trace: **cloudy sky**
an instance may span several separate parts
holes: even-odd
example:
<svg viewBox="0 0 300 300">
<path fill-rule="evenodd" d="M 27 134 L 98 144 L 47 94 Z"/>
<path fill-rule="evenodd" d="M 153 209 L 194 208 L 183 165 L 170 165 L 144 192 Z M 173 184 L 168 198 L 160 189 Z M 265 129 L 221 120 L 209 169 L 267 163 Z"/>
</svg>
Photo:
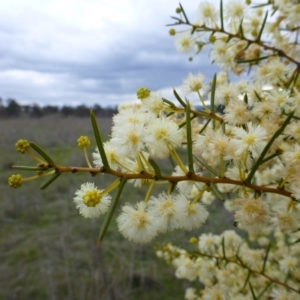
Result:
<svg viewBox="0 0 300 300">
<path fill-rule="evenodd" d="M 172 21 L 170 17 L 178 5 L 178 0 L 21 0 L 0 1 L 0 95 L 1 99 L 14 98 L 20 103 L 31 103 L 61 105 L 74 105 L 83 104 L 90 106 L 97 103 L 102 106 L 113 106 L 122 101 L 135 100 L 135 92 L 141 86 L 156 90 L 162 90 L 163 96 L 170 99 L 172 86 L 179 87 L 188 72 L 201 72 L 208 76 L 214 73 L 206 54 L 200 55 L 192 62 L 188 62 L 188 56 L 176 52 L 174 45 L 174 38 L 168 35 L 169 28 L 164 26 Z M 191 18 L 195 17 L 198 1 L 182 0 L 181 2 Z"/>
</svg>

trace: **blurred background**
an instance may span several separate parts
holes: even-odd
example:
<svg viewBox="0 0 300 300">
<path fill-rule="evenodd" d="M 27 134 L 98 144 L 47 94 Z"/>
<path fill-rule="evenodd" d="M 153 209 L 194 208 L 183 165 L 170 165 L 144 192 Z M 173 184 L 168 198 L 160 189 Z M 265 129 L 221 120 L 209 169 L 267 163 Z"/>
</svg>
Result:
<svg viewBox="0 0 300 300">
<path fill-rule="evenodd" d="M 189 245 L 190 237 L 199 235 L 204 232 L 222 233 L 224 229 L 233 229 L 233 219 L 225 211 L 222 203 L 216 200 L 209 208 L 210 216 L 207 222 L 201 229 L 190 232 L 176 231 L 158 236 L 153 242 L 145 245 L 134 244 L 124 239 L 117 230 L 115 219 L 120 210 L 120 205 L 127 202 L 134 203 L 143 199 L 148 188 L 135 189 L 128 183 L 125 187 L 111 224 L 102 244 L 96 247 L 99 230 L 104 218 L 92 219 L 84 219 L 78 212 L 73 201 L 74 194 L 82 183 L 93 181 L 101 189 L 106 187 L 115 179 L 107 175 L 100 175 L 93 177 L 87 174 L 64 174 L 43 191 L 38 188 L 46 179 L 44 178 L 24 183 L 19 189 L 8 188 L 7 179 L 11 174 L 21 173 L 24 178 L 34 175 L 34 173 L 10 169 L 13 164 L 18 165 L 36 166 L 36 161 L 26 154 L 17 153 L 14 144 L 19 138 L 25 138 L 38 144 L 59 164 L 67 166 L 86 166 L 83 151 L 77 147 L 77 138 L 81 135 L 88 135 L 92 142 L 90 157 L 96 146 L 93 136 L 92 128 L 88 117 L 64 116 L 58 113 L 35 117 L 22 112 L 19 116 L 0 118 L 1 137 L 0 144 L 0 208 L 0 299 L 59 299 L 100 299 L 116 300 L 120 299 L 171 300 L 184 298 L 184 288 L 190 286 L 188 282 L 175 279 L 173 268 L 155 256 L 155 250 L 168 242 L 196 250 L 195 246 Z M 100 115 L 97 119 L 105 140 L 108 136 L 111 125 L 111 117 Z M 170 174 L 173 168 L 169 161 L 159 161 L 164 174 Z M 152 194 L 156 195 L 166 186 L 160 185 Z"/>
</svg>

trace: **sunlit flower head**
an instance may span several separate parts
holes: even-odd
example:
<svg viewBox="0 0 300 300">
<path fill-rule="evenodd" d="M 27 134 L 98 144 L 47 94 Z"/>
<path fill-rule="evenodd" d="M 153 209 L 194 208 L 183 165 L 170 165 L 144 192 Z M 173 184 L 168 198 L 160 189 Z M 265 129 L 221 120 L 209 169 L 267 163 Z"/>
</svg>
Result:
<svg viewBox="0 0 300 300">
<path fill-rule="evenodd" d="M 158 232 L 158 228 L 157 223 L 154 217 L 148 211 L 146 203 L 142 201 L 138 203 L 134 206 L 127 204 L 122 207 L 122 212 L 117 218 L 118 229 L 124 237 L 132 241 L 140 243 L 146 243 L 152 240 L 156 236 Z"/>
<path fill-rule="evenodd" d="M 89 183 L 82 184 L 79 190 L 76 190 L 74 200 L 76 207 L 79 211 L 81 215 L 87 218 L 93 218 L 98 217 L 108 211 L 111 201 L 111 196 L 107 194 L 103 195 L 102 192 L 104 190 L 99 190 L 93 183 L 87 182 Z"/>
<path fill-rule="evenodd" d="M 136 124 L 130 124 L 126 123 L 122 125 L 113 127 L 112 137 L 110 141 L 112 147 L 117 151 L 118 155 L 123 156 L 121 155 L 135 157 L 139 151 L 141 151 L 144 147 L 145 128 L 143 126 Z"/>
<path fill-rule="evenodd" d="M 236 0 L 231 0 L 227 2 L 225 8 L 225 17 L 226 19 L 230 19 L 233 21 L 237 21 L 241 20 L 244 16 L 246 6 L 245 8 L 245 6 L 244 1 Z"/>
<path fill-rule="evenodd" d="M 178 33 L 176 36 L 175 45 L 178 52 L 185 53 L 191 52 L 194 49 L 195 45 L 196 45 L 190 32 L 185 32 L 183 33 Z"/>
<path fill-rule="evenodd" d="M 183 84 L 181 88 L 184 93 L 187 94 L 194 92 L 198 92 L 201 90 L 205 89 L 204 80 L 204 76 L 200 73 L 197 74 L 189 73 L 187 77 L 184 79 Z"/>
<path fill-rule="evenodd" d="M 198 202 L 194 203 L 188 200 L 187 200 L 185 196 L 181 194 L 178 194 L 176 202 L 176 205 L 178 213 L 177 215 L 178 223 L 177 225 L 179 229 L 190 230 L 195 229 L 201 227 L 203 224 L 207 219 L 209 214 L 204 206 Z"/>
<path fill-rule="evenodd" d="M 205 300 L 225 300 L 227 299 L 225 293 L 224 295 L 224 291 L 222 291 L 218 285 L 215 285 L 211 287 L 206 287 L 203 292 L 203 296 L 202 299 Z"/>
<path fill-rule="evenodd" d="M 165 232 L 172 229 L 176 228 L 177 222 L 177 214 L 174 196 L 175 195 L 171 194 L 169 195 L 164 192 L 163 192 L 156 197 L 151 197 L 148 203 L 149 207 L 149 210 L 151 213 L 156 219 L 158 223 L 158 227 L 160 232 Z"/>
<path fill-rule="evenodd" d="M 285 233 L 289 233 L 295 231 L 300 228 L 300 214 L 299 212 L 291 211 L 280 211 L 282 212 L 277 212 L 271 221 L 272 221 L 273 226 L 278 227 L 281 231 Z"/>
<path fill-rule="evenodd" d="M 120 161 L 120 157 L 117 153 L 116 148 L 112 146 L 110 142 L 109 141 L 105 143 L 104 144 L 104 150 L 110 167 L 114 169 L 116 169 L 118 166 L 118 162 Z M 93 158 L 93 162 L 95 166 L 95 167 L 99 168 L 103 166 L 103 164 L 101 156 L 97 147 L 95 151 L 95 152 L 92 153 Z"/>
<path fill-rule="evenodd" d="M 144 139 L 151 154 L 155 156 L 163 158 L 167 156 L 169 152 L 168 148 L 167 143 L 175 147 L 181 146 L 183 138 L 182 130 L 179 129 L 176 123 L 167 118 L 159 118 L 151 121 L 148 126 L 145 135 Z"/>
<path fill-rule="evenodd" d="M 267 134 L 264 128 L 258 125 L 252 124 L 254 123 L 249 122 L 248 124 L 247 122 L 247 130 L 242 129 L 244 128 L 238 127 L 240 128 L 235 128 L 234 132 L 235 134 L 235 138 L 233 141 L 236 147 L 236 155 L 239 155 L 246 151 L 251 151 L 254 158 L 255 157 L 256 157 L 261 153 L 263 149 L 266 144 Z"/>
<path fill-rule="evenodd" d="M 213 26 L 215 25 L 219 18 L 219 13 L 214 4 L 208 1 L 201 1 L 199 5 L 198 11 L 199 15 L 199 23 Z"/>
<path fill-rule="evenodd" d="M 141 101 L 144 109 L 149 112 L 154 113 L 152 114 L 158 115 L 162 112 L 164 107 L 164 103 L 162 97 L 161 92 L 151 92 L 149 96 Z"/>
<path fill-rule="evenodd" d="M 211 233 L 207 233 L 209 234 L 203 234 L 199 237 L 198 246 L 200 252 L 204 252 L 209 254 L 213 254 L 216 248 L 216 247 L 220 240 L 221 239 Z"/>
<path fill-rule="evenodd" d="M 235 220 L 238 222 L 238 226 L 241 228 L 251 232 L 258 232 L 268 225 L 270 218 L 268 205 L 260 199 L 248 198 L 241 198 L 234 200 L 235 214 Z"/>
</svg>

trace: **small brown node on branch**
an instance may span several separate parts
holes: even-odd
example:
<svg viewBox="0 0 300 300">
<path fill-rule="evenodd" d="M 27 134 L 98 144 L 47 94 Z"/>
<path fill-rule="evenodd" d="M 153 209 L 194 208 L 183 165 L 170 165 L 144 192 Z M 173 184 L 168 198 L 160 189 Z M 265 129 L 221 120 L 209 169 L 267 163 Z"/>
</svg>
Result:
<svg viewBox="0 0 300 300">
<path fill-rule="evenodd" d="M 187 174 L 186 172 L 186 176 L 189 178 L 191 178 L 193 174 L 192 172 L 188 172 Z"/>
<path fill-rule="evenodd" d="M 77 168 L 73 167 L 72 167 L 71 171 L 72 173 L 76 173 L 77 172 Z"/>
</svg>

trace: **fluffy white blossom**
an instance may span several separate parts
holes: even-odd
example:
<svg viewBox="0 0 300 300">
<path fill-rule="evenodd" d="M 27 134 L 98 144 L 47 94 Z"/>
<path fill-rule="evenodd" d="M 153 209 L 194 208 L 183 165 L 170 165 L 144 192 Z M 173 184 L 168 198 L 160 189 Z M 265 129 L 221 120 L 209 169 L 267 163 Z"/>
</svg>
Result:
<svg viewBox="0 0 300 300">
<path fill-rule="evenodd" d="M 168 195 L 164 192 L 160 194 L 159 193 L 158 197 L 151 197 L 148 203 L 149 207 L 149 210 L 158 223 L 158 228 L 160 232 L 165 232 L 169 230 L 172 230 L 177 227 L 177 217 L 178 211 L 177 211 L 175 195 L 174 194 L 170 194 Z"/>
<path fill-rule="evenodd" d="M 206 220 L 209 214 L 208 213 L 204 206 L 198 202 L 194 203 L 186 199 L 183 195 L 179 194 L 177 197 L 176 205 L 179 213 L 178 214 L 178 223 L 177 227 L 181 229 L 188 230 L 193 230 L 191 229 L 199 228 Z"/>
<path fill-rule="evenodd" d="M 199 19 L 199 23 L 201 24 L 205 24 L 209 26 L 215 27 L 216 23 L 217 22 L 219 18 L 219 14 L 218 10 L 214 4 L 206 0 L 207 1 L 201 1 L 198 8 Z"/>
<path fill-rule="evenodd" d="M 230 19 L 234 21 L 238 21 L 242 19 L 244 17 L 245 11 L 245 5 L 243 1 L 235 0 L 231 0 L 227 2 L 225 8 L 224 6 L 225 12 L 225 17 L 226 19 Z"/>
<path fill-rule="evenodd" d="M 215 97 L 216 101 L 216 104 L 223 105 L 227 105 L 231 102 L 229 101 L 236 101 L 238 98 L 240 93 L 236 84 L 232 83 L 229 83 L 229 84 L 218 85 L 216 89 Z"/>
<path fill-rule="evenodd" d="M 210 287 L 205 288 L 202 299 L 205 300 L 225 300 L 227 299 L 226 296 L 223 291 L 221 291 L 218 285 L 214 285 L 214 286 L 210 288 Z"/>
<path fill-rule="evenodd" d="M 272 221 L 273 226 L 278 227 L 281 231 L 286 233 L 288 232 L 292 232 L 298 230 L 300 227 L 300 213 L 292 210 L 290 211 L 286 211 L 282 210 L 275 213 L 274 216 L 271 221 Z"/>
<path fill-rule="evenodd" d="M 151 154 L 158 157 L 162 158 L 166 157 L 169 153 L 169 149 L 168 148 L 167 143 L 175 147 L 180 147 L 183 140 L 182 130 L 178 128 L 177 124 L 169 119 L 164 117 L 160 117 L 162 118 L 155 119 L 150 122 L 147 128 L 147 132 L 145 132 L 143 137 Z"/>
<path fill-rule="evenodd" d="M 196 45 L 190 32 L 183 32 L 185 33 L 181 33 L 177 34 L 177 37 L 175 41 L 175 46 L 178 52 L 185 53 L 191 52 L 195 47 L 195 45 Z"/>
<path fill-rule="evenodd" d="M 242 101 L 238 100 L 231 100 L 224 110 L 224 119 L 228 124 L 240 126 L 250 121 L 251 117 L 251 113 L 246 103 Z"/>
<path fill-rule="evenodd" d="M 140 125 L 136 124 L 128 124 L 128 123 L 121 126 L 116 126 L 113 128 L 112 137 L 110 141 L 112 147 L 116 148 L 118 155 L 123 156 L 135 157 L 138 153 L 144 149 L 144 140 L 146 132 L 144 127 Z"/>
<path fill-rule="evenodd" d="M 107 142 L 103 144 L 105 153 L 110 167 L 114 169 L 118 168 L 119 164 L 119 161 L 121 161 L 121 157 L 118 155 L 117 150 L 114 146 L 112 146 L 110 142 Z M 93 157 L 93 162 L 95 166 L 95 167 L 99 168 L 103 166 L 101 155 L 100 155 L 98 147 L 95 150 L 92 155 Z"/>
<path fill-rule="evenodd" d="M 158 115 L 163 111 L 164 105 L 161 92 L 151 92 L 149 96 L 149 97 L 143 99 L 142 101 L 142 105 L 145 110 L 152 113 L 157 116 Z"/>
<path fill-rule="evenodd" d="M 189 73 L 185 80 L 184 78 L 183 84 L 181 88 L 182 90 L 186 95 L 193 92 L 198 92 L 201 90 L 206 89 L 206 87 L 204 84 L 204 78 L 203 74 L 199 73 L 195 74 L 191 73 Z"/>
<path fill-rule="evenodd" d="M 142 201 L 143 202 L 139 202 L 134 206 L 127 204 L 122 207 L 121 214 L 117 218 L 118 229 L 124 237 L 132 241 L 140 243 L 146 243 L 153 239 L 157 235 L 158 229 L 158 224 L 153 215 L 149 213 L 146 203 Z"/>
<path fill-rule="evenodd" d="M 223 41 L 219 40 L 216 41 L 216 42 L 212 44 L 210 55 L 212 61 L 213 61 L 222 68 L 226 70 L 231 70 L 236 64 L 234 60 L 235 56 L 235 54 L 229 46 L 228 44 Z"/>
<path fill-rule="evenodd" d="M 213 233 L 209 233 L 207 234 L 203 234 L 199 237 L 198 244 L 199 251 L 202 252 L 210 254 L 213 254 L 215 251 L 220 241 L 220 239 L 219 237 L 212 234 Z"/>
<path fill-rule="evenodd" d="M 93 183 L 87 182 L 89 183 L 82 184 L 79 190 L 78 189 L 75 193 L 74 201 L 77 209 L 79 209 L 80 214 L 87 218 L 93 218 L 98 217 L 108 211 L 111 201 L 111 196 L 107 194 L 102 193 L 103 190 L 99 190 Z"/>
<path fill-rule="evenodd" d="M 300 266 L 298 259 L 295 257 L 287 256 L 283 258 L 279 261 L 279 266 L 282 271 L 287 274 L 287 273 L 295 271 L 295 269 L 299 269 L 298 271 L 300 271 Z"/>
<path fill-rule="evenodd" d="M 267 136 L 266 132 L 264 128 L 258 125 L 256 125 L 250 122 L 251 123 L 247 123 L 247 131 L 240 127 L 234 129 L 235 138 L 233 141 L 236 147 L 235 155 L 239 155 L 248 151 L 252 152 L 253 157 L 258 157 L 259 155 L 262 151 L 266 144 Z"/>
<path fill-rule="evenodd" d="M 248 198 L 240 198 L 235 200 L 234 199 L 235 213 L 235 219 L 238 223 L 239 227 L 240 227 L 251 232 L 257 232 L 261 230 L 268 225 L 270 218 L 268 205 L 261 199 Z"/>
<path fill-rule="evenodd" d="M 184 296 L 185 298 L 183 299 L 188 300 L 197 300 L 198 297 L 196 293 L 196 289 L 194 288 L 187 288 L 185 292 L 185 296 Z"/>
</svg>

